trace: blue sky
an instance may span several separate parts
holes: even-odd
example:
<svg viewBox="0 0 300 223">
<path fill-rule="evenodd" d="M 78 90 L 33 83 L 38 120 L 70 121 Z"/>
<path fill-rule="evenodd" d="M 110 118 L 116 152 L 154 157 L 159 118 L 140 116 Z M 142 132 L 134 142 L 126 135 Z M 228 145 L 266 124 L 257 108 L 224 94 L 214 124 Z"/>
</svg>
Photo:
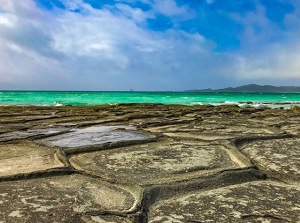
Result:
<svg viewBox="0 0 300 223">
<path fill-rule="evenodd" d="M 300 85 L 300 1 L 293 0 L 168 0 L 47 0 L 0 0 L 0 89 L 43 90 L 148 90 L 152 91 L 163 90 L 179 91 L 188 89 L 217 88 L 253 83 L 259 84 L 288 85 Z"/>
</svg>

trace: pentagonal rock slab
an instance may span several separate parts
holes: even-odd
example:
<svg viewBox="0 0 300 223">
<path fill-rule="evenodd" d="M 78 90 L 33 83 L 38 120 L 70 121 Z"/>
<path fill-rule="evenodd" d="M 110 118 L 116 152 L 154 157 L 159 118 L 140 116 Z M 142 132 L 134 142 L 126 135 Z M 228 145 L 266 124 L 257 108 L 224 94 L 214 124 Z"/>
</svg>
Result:
<svg viewBox="0 0 300 223">
<path fill-rule="evenodd" d="M 148 223 L 153 223 L 174 222 L 178 223 L 211 222 L 233 222 L 240 223 L 249 222 L 269 222 L 273 223 L 286 222 L 299 222 L 300 216 L 300 188 L 272 182 L 266 181 L 264 182 L 254 182 L 226 187 L 209 191 L 195 193 L 184 196 L 162 201 L 150 208 L 148 219 Z"/>
<path fill-rule="evenodd" d="M 29 142 L 24 142 L 22 143 L 8 144 L 0 145 L 0 177 L 6 177 L 16 175 L 26 174 L 39 171 L 43 171 L 56 168 L 61 168 L 66 166 L 63 161 L 58 158 L 56 150 L 42 146 Z"/>
<path fill-rule="evenodd" d="M 82 214 L 88 210 L 97 210 L 97 212 L 110 212 L 117 213 L 131 209 L 134 212 L 134 204 L 139 202 L 135 199 L 139 198 L 139 194 L 135 195 L 126 189 L 112 185 L 102 181 L 92 178 L 75 174 L 64 176 L 19 181 L 5 182 L 0 182 L 0 219 L 5 222 L 22 222 L 26 223 L 39 222 L 53 223 L 54 222 L 63 222 L 67 223 L 88 222 L 82 219 Z M 85 219 L 93 218 L 86 213 Z M 81 196 L 83 192 L 90 196 Z M 101 215 L 94 219 L 102 219 Z M 121 198 L 117 197 L 121 194 Z M 121 204 L 117 202 L 122 201 Z"/>
<path fill-rule="evenodd" d="M 137 130 L 133 127 L 125 126 L 93 126 L 95 127 L 90 127 L 82 129 L 74 129 L 72 132 L 52 137 L 38 141 L 51 146 L 67 147 L 65 148 L 72 147 L 76 147 L 94 145 L 103 144 L 109 142 L 127 141 L 138 140 L 144 140 L 150 137 L 144 134 L 132 131 Z"/>
<path fill-rule="evenodd" d="M 183 179 L 187 176 L 197 176 L 205 175 L 219 171 L 223 169 L 232 169 L 240 167 L 237 163 L 233 162 L 223 145 L 213 145 L 197 141 L 178 141 L 169 139 L 161 142 L 126 147 L 119 149 L 100 151 L 72 156 L 70 160 L 71 164 L 76 168 L 87 172 L 113 181 L 143 185 L 157 183 L 161 183 Z"/>
<path fill-rule="evenodd" d="M 294 138 L 287 138 L 283 139 L 277 139 L 258 141 L 253 142 L 245 145 L 241 148 L 244 154 L 250 158 L 255 163 L 257 167 L 266 172 L 269 177 L 273 177 L 279 179 L 288 183 L 300 184 L 300 139 Z"/>
</svg>

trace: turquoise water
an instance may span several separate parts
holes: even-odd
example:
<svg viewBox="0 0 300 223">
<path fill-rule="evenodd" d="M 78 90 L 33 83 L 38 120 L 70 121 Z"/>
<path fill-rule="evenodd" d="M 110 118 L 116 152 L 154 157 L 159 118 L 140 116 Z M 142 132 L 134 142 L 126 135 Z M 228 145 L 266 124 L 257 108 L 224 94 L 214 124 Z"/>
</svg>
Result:
<svg viewBox="0 0 300 223">
<path fill-rule="evenodd" d="M 49 106 L 72 105 L 74 106 L 79 105 L 97 105 L 106 104 L 129 103 L 152 103 L 175 104 L 193 105 L 208 104 L 216 105 L 225 104 L 237 104 L 241 106 L 245 106 L 251 104 L 251 106 L 263 106 L 282 107 L 294 104 L 300 104 L 300 93 L 214 93 L 192 92 L 62 92 L 40 91 L 0 91 L 0 105 L 28 105 Z"/>
</svg>

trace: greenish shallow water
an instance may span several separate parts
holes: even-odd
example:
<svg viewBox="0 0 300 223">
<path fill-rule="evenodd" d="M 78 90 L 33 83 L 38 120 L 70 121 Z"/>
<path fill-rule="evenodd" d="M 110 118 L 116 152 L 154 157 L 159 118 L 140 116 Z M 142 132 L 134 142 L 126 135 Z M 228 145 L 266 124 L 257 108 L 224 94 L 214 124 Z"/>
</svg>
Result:
<svg viewBox="0 0 300 223">
<path fill-rule="evenodd" d="M 80 105 L 99 105 L 106 104 L 129 103 L 151 103 L 174 104 L 193 105 L 210 104 L 214 105 L 227 104 L 237 104 L 241 106 L 260 106 L 283 107 L 295 104 L 300 104 L 300 93 L 214 93 L 192 92 L 64 92 L 42 91 L 0 91 L 0 105 L 27 105 L 50 106 L 73 105 L 73 106 Z"/>
</svg>

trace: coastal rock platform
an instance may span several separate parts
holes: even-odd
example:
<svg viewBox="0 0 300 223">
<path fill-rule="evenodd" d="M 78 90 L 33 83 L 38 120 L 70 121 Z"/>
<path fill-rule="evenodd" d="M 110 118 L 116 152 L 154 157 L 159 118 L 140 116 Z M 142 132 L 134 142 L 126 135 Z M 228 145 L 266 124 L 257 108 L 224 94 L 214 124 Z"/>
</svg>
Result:
<svg viewBox="0 0 300 223">
<path fill-rule="evenodd" d="M 119 104 L 103 106 L 72 106 L 50 107 L 20 106 L 4 106 L 0 108 L 0 223 L 33 223 L 37 222 L 94 223 L 167 223 L 236 222 L 300 222 L 300 109 L 241 108 L 234 105 L 212 106 L 193 106 L 150 104 Z"/>
</svg>

